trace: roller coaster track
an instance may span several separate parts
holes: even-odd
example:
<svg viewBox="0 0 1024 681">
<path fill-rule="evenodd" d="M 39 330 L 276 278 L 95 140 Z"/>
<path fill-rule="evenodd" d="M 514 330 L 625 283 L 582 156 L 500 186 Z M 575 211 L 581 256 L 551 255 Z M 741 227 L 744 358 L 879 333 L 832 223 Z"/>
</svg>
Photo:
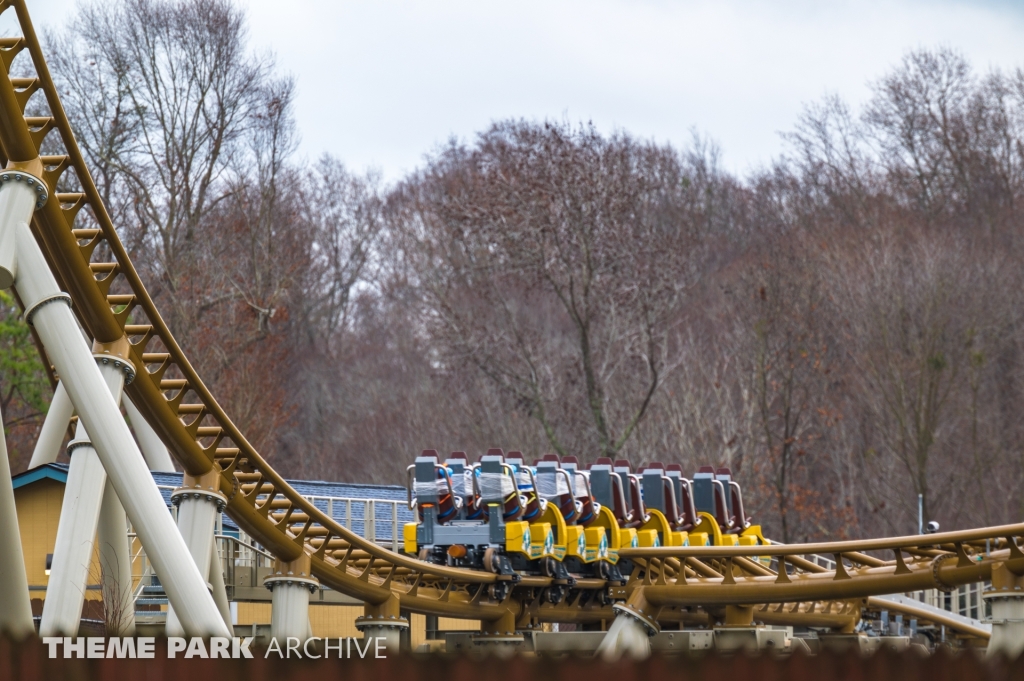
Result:
<svg viewBox="0 0 1024 681">
<path fill-rule="evenodd" d="M 658 611 L 659 621 L 698 622 L 710 609 L 753 605 L 756 620 L 849 628 L 875 595 L 933 588 L 945 589 L 989 578 L 996 564 L 1005 564 L 1014 574 L 1024 574 L 1024 558 L 1017 541 L 1024 537 L 1024 524 L 923 536 L 788 546 L 635 548 L 620 551 L 636 565 L 625 584 L 610 584 L 600 579 L 580 579 L 558 605 L 542 598 L 553 578 L 524 575 L 499 603 L 487 587 L 509 576 L 436 565 L 385 549 L 345 528 L 289 486 L 240 432 L 199 377 L 167 327 L 121 243 L 79 149 L 46 64 L 24 0 L 2 0 L 0 12 L 15 11 L 22 37 L 0 39 L 0 162 L 43 178 L 50 190 L 46 203 L 34 214 L 32 227 L 61 289 L 70 294 L 80 326 L 101 346 L 128 342 L 138 376 L 125 390 L 189 477 L 213 481 L 227 500 L 226 514 L 282 562 L 309 555 L 314 575 L 326 586 L 375 606 L 398 600 L 402 609 L 420 613 L 478 619 L 484 622 L 589 622 L 614 618 L 610 603 L 640 593 Z M 25 116 L 27 103 L 40 91 L 45 102 L 33 98 L 33 111 L 45 104 L 48 115 Z M 814 558 L 820 554 L 835 558 L 835 569 L 822 568 Z M 24 52 L 17 72 L 32 71 L 29 77 L 10 77 L 13 61 Z"/>
</svg>

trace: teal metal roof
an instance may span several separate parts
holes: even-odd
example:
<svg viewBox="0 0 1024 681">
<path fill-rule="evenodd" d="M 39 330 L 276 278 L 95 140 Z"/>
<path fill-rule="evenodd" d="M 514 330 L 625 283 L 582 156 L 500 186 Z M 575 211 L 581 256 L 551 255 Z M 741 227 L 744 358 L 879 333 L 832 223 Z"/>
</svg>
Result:
<svg viewBox="0 0 1024 681">
<path fill-rule="evenodd" d="M 403 486 L 295 480 L 286 481 L 302 495 L 316 498 L 314 503 L 321 511 L 329 512 L 335 520 L 342 524 L 347 524 L 357 533 L 363 536 L 366 524 L 366 507 L 356 500 L 369 499 L 397 502 L 395 508 L 400 534 L 402 525 L 416 518 L 406 504 L 407 490 Z M 13 488 L 17 489 L 44 479 L 50 479 L 66 485 L 68 465 L 61 462 L 43 465 L 13 476 Z M 375 506 L 376 534 L 378 540 L 392 539 L 393 522 L 391 504 Z M 151 472 L 154 480 L 161 487 L 160 491 L 166 504 L 170 504 L 171 487 L 175 488 L 181 485 L 182 473 Z M 349 506 L 341 503 L 329 504 L 324 497 L 347 498 L 356 502 Z M 224 514 L 222 521 L 226 528 L 237 529 L 235 523 Z"/>
<path fill-rule="evenodd" d="M 67 466 L 60 464 L 46 464 L 30 470 L 29 470 L 14 476 L 12 480 L 14 490 L 43 479 L 50 479 L 65 484 L 67 480 Z"/>
</svg>

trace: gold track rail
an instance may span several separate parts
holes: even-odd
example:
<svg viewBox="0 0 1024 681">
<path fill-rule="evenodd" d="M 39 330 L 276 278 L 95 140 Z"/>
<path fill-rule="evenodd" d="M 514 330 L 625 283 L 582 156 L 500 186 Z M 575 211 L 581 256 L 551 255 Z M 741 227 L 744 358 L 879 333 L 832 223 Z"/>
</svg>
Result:
<svg viewBox="0 0 1024 681">
<path fill-rule="evenodd" d="M 50 186 L 49 200 L 34 215 L 32 227 L 61 288 L 70 294 L 79 323 L 99 343 L 114 343 L 127 336 L 139 375 L 125 390 L 189 476 L 199 477 L 217 470 L 220 489 L 228 500 L 226 513 L 279 560 L 290 561 L 309 553 L 315 576 L 331 588 L 374 605 L 397 596 L 403 608 L 414 612 L 495 621 L 505 616 L 562 622 L 611 620 L 613 612 L 597 594 L 609 588 L 601 579 L 582 579 L 559 605 L 544 603 L 543 590 L 553 582 L 547 577 L 524 577 L 502 603 L 490 598 L 487 586 L 501 579 L 494 574 L 430 564 L 393 552 L 363 538 L 333 520 L 289 486 L 246 439 L 206 387 L 171 334 L 120 241 L 78 147 L 49 72 L 23 0 L 0 0 L 0 12 L 15 11 L 23 36 L 0 40 L 0 163 L 36 174 Z M 920 588 L 946 587 L 987 578 L 995 561 L 1006 561 L 1015 572 L 1024 570 L 1024 558 L 1015 541 L 1024 535 L 1024 524 L 962 533 L 861 542 L 796 546 L 632 549 L 621 552 L 636 564 L 628 584 L 611 594 L 620 599 L 640 588 L 667 620 L 687 621 L 692 605 L 711 607 L 744 603 L 790 603 L 785 609 L 763 606 L 757 617 L 766 621 L 846 622 L 850 612 L 821 603 Z M 34 75 L 10 78 L 11 63 L 25 51 Z M 26 105 L 40 91 L 49 115 L 25 116 Z M 836 570 L 824 570 L 808 554 L 838 555 Z M 893 551 L 892 560 L 870 557 L 866 551 Z M 43 139 L 57 152 L 42 156 Z M 982 552 L 985 542 L 998 545 L 995 552 Z M 76 185 L 72 191 L 58 191 L 63 184 Z"/>
</svg>

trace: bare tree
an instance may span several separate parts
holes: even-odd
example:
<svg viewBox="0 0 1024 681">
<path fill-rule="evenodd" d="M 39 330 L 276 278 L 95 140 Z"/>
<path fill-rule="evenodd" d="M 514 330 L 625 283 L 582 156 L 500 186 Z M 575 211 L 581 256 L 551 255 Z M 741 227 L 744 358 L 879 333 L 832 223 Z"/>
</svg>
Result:
<svg viewBox="0 0 1024 681">
<path fill-rule="evenodd" d="M 350 322 L 355 303 L 355 294 L 361 285 L 371 285 L 375 282 L 381 235 L 384 228 L 383 207 L 379 178 L 374 172 L 364 177 L 348 171 L 338 159 L 325 154 L 309 172 L 305 185 L 302 214 L 310 239 L 310 265 L 303 285 L 307 295 L 304 301 L 303 316 L 309 343 L 329 353 L 337 349 L 335 345 Z"/>
<path fill-rule="evenodd" d="M 743 288 L 735 310 L 747 323 L 746 345 L 741 356 L 750 366 L 758 436 L 745 471 L 763 478 L 768 496 L 774 503 L 781 541 L 788 542 L 795 538 L 796 526 L 816 523 L 831 505 L 820 493 L 820 482 L 813 479 L 822 473 L 815 464 L 821 450 L 830 446 L 827 432 L 835 418 L 828 387 L 835 356 L 829 340 L 825 294 L 806 250 L 785 242 L 800 233 L 772 234 L 762 243 L 758 259 L 741 281 Z"/>
<path fill-rule="evenodd" d="M 172 329 L 186 338 L 192 327 L 196 291 L 182 292 L 189 277 L 202 222 L 230 192 L 231 169 L 244 151 L 244 137 L 265 110 L 265 84 L 274 65 L 271 56 L 253 57 L 247 50 L 244 14 L 227 0 L 125 0 L 112 4 L 83 5 L 63 33 L 51 37 L 49 47 L 56 80 L 80 144 L 99 179 L 102 192 L 129 244 L 150 257 L 143 260 L 156 286 Z"/>
<path fill-rule="evenodd" d="M 416 259 L 416 271 L 431 334 L 439 344 L 445 362 L 469 362 L 516 399 L 521 409 L 536 419 L 555 451 L 618 456 L 647 412 L 671 362 L 667 342 L 683 290 L 694 280 L 699 248 L 694 235 L 704 227 L 687 197 L 702 197 L 707 184 L 696 189 L 675 152 L 623 136 L 604 138 L 591 128 L 509 122 L 492 127 L 472 149 L 453 145 L 431 161 L 428 169 L 405 185 L 399 227 L 408 236 L 407 247 Z"/>
<path fill-rule="evenodd" d="M 916 494 L 923 494 L 925 517 L 931 517 L 936 496 L 949 488 L 950 465 L 936 465 L 935 454 L 944 451 L 937 445 L 958 430 L 952 404 L 964 386 L 962 376 L 967 370 L 971 322 L 969 307 L 964 304 L 959 283 L 970 279 L 969 267 L 947 250 L 924 244 L 905 250 L 889 243 L 881 247 L 864 249 L 862 259 L 848 261 L 840 293 L 851 324 L 851 336 L 856 348 L 854 359 L 865 388 L 873 398 L 868 402 L 877 426 L 877 442 L 882 455 L 894 457 L 906 477 L 877 476 L 891 493 L 890 500 L 910 510 L 916 506 Z M 911 489 L 906 491 L 899 483 L 902 478 L 910 481 Z"/>
</svg>

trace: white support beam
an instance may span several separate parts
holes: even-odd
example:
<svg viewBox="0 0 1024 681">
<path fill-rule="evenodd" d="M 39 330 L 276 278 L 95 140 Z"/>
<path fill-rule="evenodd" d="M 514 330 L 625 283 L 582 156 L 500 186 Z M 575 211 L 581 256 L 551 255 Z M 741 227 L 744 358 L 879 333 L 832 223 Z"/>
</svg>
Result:
<svg viewBox="0 0 1024 681">
<path fill-rule="evenodd" d="M 375 639 L 374 645 L 382 647 L 386 650 L 388 655 L 397 655 L 400 651 L 402 634 L 409 630 L 409 620 L 401 615 L 399 599 L 393 595 L 386 601 L 379 604 L 365 604 L 364 609 L 364 614 L 356 619 L 355 625 L 358 631 L 362 632 L 364 640 Z M 514 650 L 509 645 L 501 643 L 497 649 Z M 523 637 L 518 637 L 520 643 Z"/>
<path fill-rule="evenodd" d="M 88 432 L 119 499 L 127 511 L 185 629 L 192 636 L 230 636 L 202 577 L 172 519 L 114 398 L 107 388 L 89 349 L 82 338 L 69 304 L 69 296 L 61 292 L 28 225 L 34 204 L 22 203 L 22 212 L 10 210 L 6 220 L 0 208 L 0 250 L 11 241 L 5 231 L 16 229 L 15 287 L 26 307 L 26 318 L 35 328 Z M 9 193 L 18 200 L 26 182 L 6 181 L 0 188 L 0 198 Z M 125 352 L 121 362 L 126 373 L 133 371 Z M 7 256 L 0 252 L 0 262 Z"/>
<path fill-rule="evenodd" d="M 658 633 L 659 629 L 656 618 L 656 612 L 645 599 L 642 589 L 636 589 L 625 603 L 617 603 L 612 606 L 616 614 L 604 638 L 598 648 L 596 655 L 608 661 L 617 660 L 623 656 L 638 660 L 649 657 L 651 651 L 650 638 Z"/>
<path fill-rule="evenodd" d="M 209 581 L 214 598 L 221 615 L 229 629 L 233 630 L 233 627 L 230 603 L 227 595 L 222 566 L 222 562 L 216 544 L 215 536 L 212 541 L 210 574 Z"/>
<path fill-rule="evenodd" d="M 58 527 L 45 600 L 40 625 L 40 636 L 76 636 L 78 633 L 100 515 L 104 489 L 107 484 L 107 475 L 81 421 L 76 430 L 75 439 L 67 446 L 71 458 Z"/>
<path fill-rule="evenodd" d="M 104 612 L 110 635 L 130 636 L 135 627 L 130 551 L 126 515 L 81 421 L 68 448 L 71 459 L 51 567 L 50 579 L 39 631 L 44 636 L 76 635 L 79 629 L 85 594 L 90 575 L 90 564 L 95 548 L 99 550 Z M 99 368 L 115 401 L 126 400 L 123 391 L 125 374 L 108 355 L 98 355 Z M 59 384 L 54 403 L 61 398 L 71 404 L 63 384 Z M 37 442 L 36 452 L 49 456 L 49 445 L 42 446 Z M 69 421 L 72 408 L 59 407 Z M 52 423 L 66 423 L 62 412 Z M 58 448 L 63 435 L 54 439 Z M 98 545 L 94 545 L 94 537 L 98 537 Z"/>
<path fill-rule="evenodd" d="M 94 539 L 100 526 L 101 509 L 104 504 L 104 490 L 109 487 L 107 475 L 84 426 L 80 421 L 76 429 L 75 438 L 68 446 L 68 453 L 71 458 L 52 559 L 50 576 L 40 624 L 40 636 L 74 636 L 78 633 L 95 545 Z M 109 362 L 99 364 L 100 372 L 110 393 L 116 401 L 120 398 L 124 382 L 124 372 Z M 122 533 L 127 541 L 126 526 L 122 517 Z M 108 552 L 112 554 L 117 550 L 113 543 Z M 114 540 L 109 536 L 103 536 L 109 542 Z M 115 495 L 113 502 L 120 508 Z"/>
<path fill-rule="evenodd" d="M 983 598 L 990 604 L 992 631 L 986 652 L 990 656 L 1001 654 L 1012 660 L 1024 653 L 1024 576 L 1019 576 L 1013 573 L 1003 564 L 997 564 L 992 571 L 990 588 L 984 593 Z"/>
<path fill-rule="evenodd" d="M 172 503 L 178 506 L 177 523 L 180 532 L 196 565 L 200 566 L 200 570 L 204 583 L 208 583 L 213 554 L 214 534 L 217 516 L 223 509 L 226 504 L 226 499 L 219 491 L 219 470 L 215 467 L 210 473 L 200 478 L 194 478 L 186 473 L 183 477 L 182 486 L 173 492 L 171 498 Z M 168 608 L 165 631 L 167 636 L 183 636 L 185 632 L 173 605 Z"/>
<path fill-rule="evenodd" d="M 141 450 L 150 470 L 160 472 L 175 472 L 174 465 L 166 446 L 150 425 L 143 417 L 131 400 L 127 395 L 122 395 L 122 404 L 134 431 Z"/>
<path fill-rule="evenodd" d="M 28 585 L 7 448 L 3 433 L 2 420 L 0 420 L 0 501 L 0 633 L 5 633 L 19 640 L 35 632 L 28 589 Z"/>
<path fill-rule="evenodd" d="M 106 630 L 109 636 L 128 637 L 135 635 L 135 607 L 132 574 L 131 552 L 126 513 L 108 479 L 104 488 L 97 534 L 102 581 L 102 592 Z"/>
<path fill-rule="evenodd" d="M 279 645 L 284 646 L 288 637 L 297 638 L 303 642 L 312 636 L 309 618 L 309 595 L 319 588 L 319 582 L 311 573 L 311 562 L 308 554 L 304 554 L 297 559 L 289 562 L 276 560 L 273 572 L 264 579 L 264 584 L 272 591 L 271 638 L 277 639 Z"/>
<path fill-rule="evenodd" d="M 34 632 L 30 599 L 9 461 L 6 443 L 0 422 L 0 454 L 3 460 L 0 464 L 0 630 L 19 639 Z M 34 191 L 27 186 L 0 191 L 0 289 L 10 288 L 14 283 L 17 272 L 16 243 L 17 236 L 14 227 L 20 222 L 30 218 L 36 202 Z"/>
<path fill-rule="evenodd" d="M 63 384 L 59 381 L 48 409 L 29 464 L 30 469 L 46 464 L 55 462 L 74 412 L 74 407 Z"/>
</svg>

